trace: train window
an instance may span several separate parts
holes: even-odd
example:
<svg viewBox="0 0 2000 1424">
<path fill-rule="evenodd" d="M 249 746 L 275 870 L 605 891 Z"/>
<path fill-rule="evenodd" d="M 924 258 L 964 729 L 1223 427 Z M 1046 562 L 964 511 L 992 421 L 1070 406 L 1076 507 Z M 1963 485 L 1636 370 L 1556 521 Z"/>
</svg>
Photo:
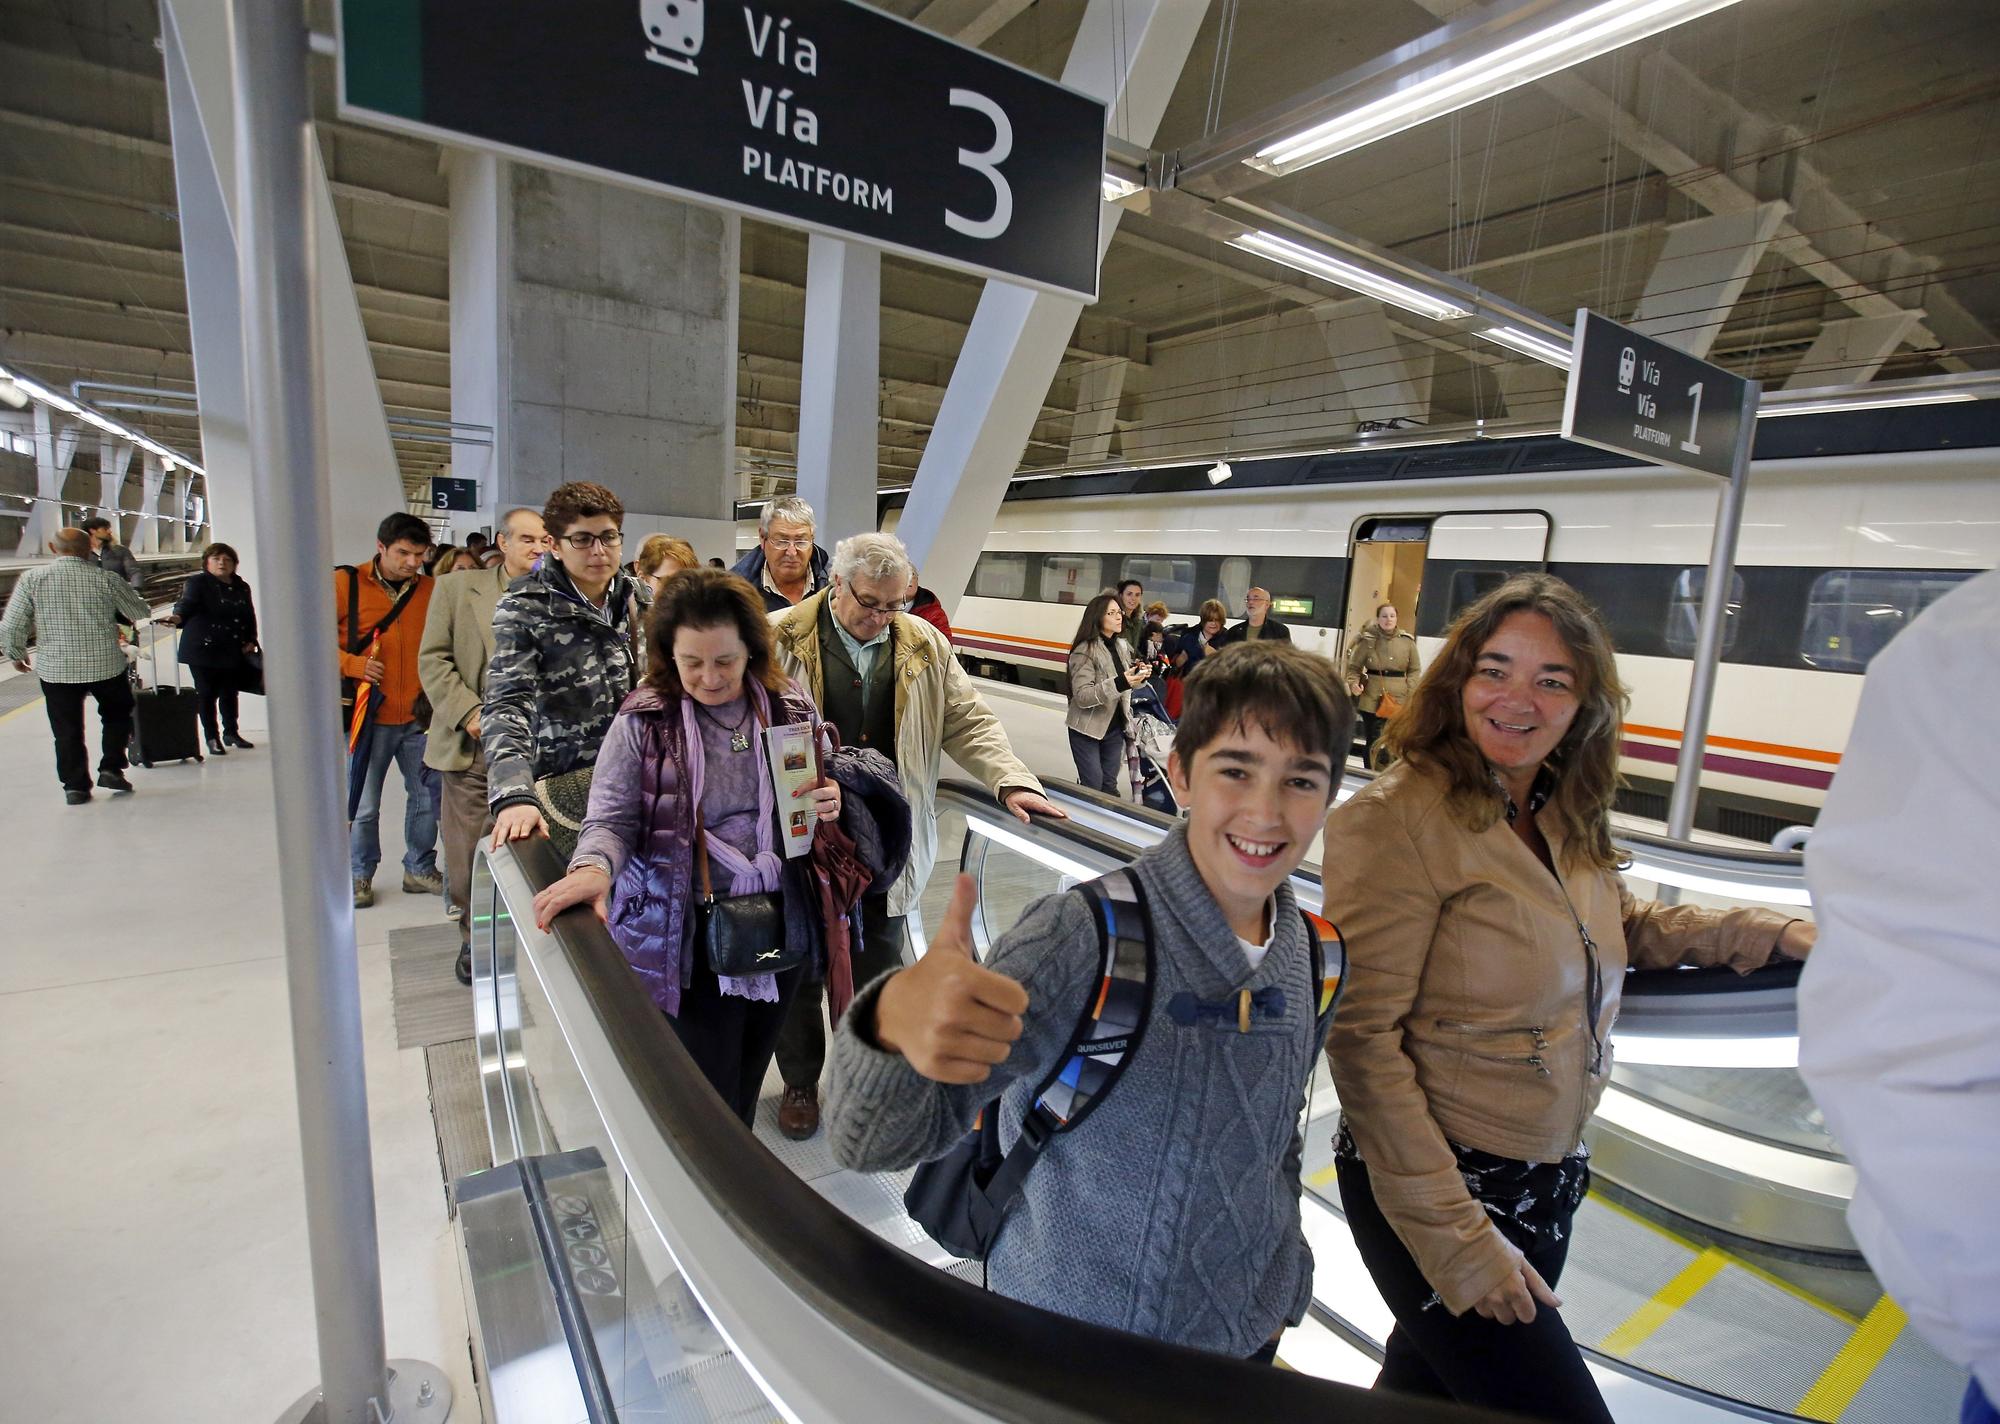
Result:
<svg viewBox="0 0 2000 1424">
<path fill-rule="evenodd" d="M 1495 569 L 1468 568 L 1454 571 L 1449 586 L 1448 604 L 1444 619 L 1446 626 L 1463 609 L 1501 586 L 1509 576 L 1507 570 Z"/>
<path fill-rule="evenodd" d="M 1138 579 L 1143 584 L 1145 602 L 1163 601 L 1172 613 L 1185 614 L 1194 611 L 1196 600 L 1196 565 L 1192 558 L 1135 555 L 1123 557 L 1119 579 Z"/>
<path fill-rule="evenodd" d="M 1242 616 L 1243 600 L 1252 584 L 1252 560 L 1242 556 L 1229 556 L 1221 560 L 1217 578 L 1217 585 L 1213 596 L 1220 600 L 1234 617 Z"/>
<path fill-rule="evenodd" d="M 1969 571 L 1867 569 L 1829 571 L 1815 580 L 1809 593 L 1799 655 L 1808 666 L 1829 671 L 1862 672 L 1893 636 L 1944 594 L 1974 575 Z"/>
<path fill-rule="evenodd" d="M 1044 557 L 1040 577 L 1040 601 L 1064 604 L 1083 604 L 1103 589 L 1102 560 L 1098 555 L 1049 555 Z"/>
<path fill-rule="evenodd" d="M 1707 572 L 1705 568 L 1683 568 L 1676 575 L 1669 600 L 1664 631 L 1664 641 L 1669 654 L 1691 658 L 1696 649 Z M 1745 592 L 1742 574 L 1732 572 L 1730 595 L 1726 608 L 1721 652 L 1727 653 L 1734 648 L 1740 627 L 1738 615 L 1743 606 Z"/>
<path fill-rule="evenodd" d="M 989 552 L 980 554 L 975 564 L 971 591 L 975 596 L 1006 599 L 1021 599 L 1027 596 L 1028 565 L 1030 556 L 1024 553 Z"/>
</svg>

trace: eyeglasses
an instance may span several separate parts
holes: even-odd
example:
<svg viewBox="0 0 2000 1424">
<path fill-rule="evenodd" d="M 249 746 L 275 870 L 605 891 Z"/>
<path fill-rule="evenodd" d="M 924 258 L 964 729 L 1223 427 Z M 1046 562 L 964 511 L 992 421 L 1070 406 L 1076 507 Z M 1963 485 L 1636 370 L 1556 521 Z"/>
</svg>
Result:
<svg viewBox="0 0 2000 1424">
<path fill-rule="evenodd" d="M 891 617 L 906 612 L 912 606 L 908 600 L 886 604 L 880 604 L 864 598 L 848 589 L 846 594 L 860 609 L 863 613 L 876 617 Z"/>
<path fill-rule="evenodd" d="M 802 552 L 813 548 L 813 539 L 809 536 L 804 538 L 769 538 L 768 541 L 773 547 L 796 552 Z"/>
<path fill-rule="evenodd" d="M 595 544 L 607 550 L 615 550 L 622 545 L 622 533 L 615 529 L 597 534 L 578 532 L 561 536 L 560 542 L 566 543 L 571 549 L 580 552 L 586 552 Z"/>
</svg>

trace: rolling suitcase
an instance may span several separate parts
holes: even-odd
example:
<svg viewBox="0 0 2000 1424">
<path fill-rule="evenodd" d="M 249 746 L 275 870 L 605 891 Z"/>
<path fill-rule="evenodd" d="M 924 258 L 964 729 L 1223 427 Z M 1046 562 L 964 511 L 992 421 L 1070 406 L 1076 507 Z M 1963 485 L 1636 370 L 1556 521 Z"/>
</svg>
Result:
<svg viewBox="0 0 2000 1424">
<path fill-rule="evenodd" d="M 176 679 L 174 687 L 160 686 L 157 667 L 157 649 L 159 638 L 155 635 L 150 650 L 153 684 L 150 688 L 140 685 L 135 664 L 132 671 L 135 699 L 132 740 L 128 759 L 149 770 L 157 762 L 193 759 L 200 763 L 204 759 L 199 732 L 196 695 L 192 689 L 181 687 L 178 658 L 173 661 Z"/>
</svg>

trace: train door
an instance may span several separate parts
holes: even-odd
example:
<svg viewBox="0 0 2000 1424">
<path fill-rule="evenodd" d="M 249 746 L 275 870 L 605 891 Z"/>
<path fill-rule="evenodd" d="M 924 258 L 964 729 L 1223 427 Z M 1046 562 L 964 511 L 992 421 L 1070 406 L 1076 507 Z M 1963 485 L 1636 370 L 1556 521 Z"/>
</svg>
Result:
<svg viewBox="0 0 2000 1424">
<path fill-rule="evenodd" d="M 1546 568 L 1550 520 L 1541 511 L 1495 510 L 1417 517 L 1382 516 L 1357 521 L 1351 547 L 1342 651 L 1374 617 L 1381 603 L 1395 605 L 1402 628 L 1415 634 L 1427 629 L 1434 640 L 1457 612 L 1520 570 Z"/>
<path fill-rule="evenodd" d="M 1339 653 L 1344 658 L 1353 639 L 1373 618 L 1382 603 L 1394 603 L 1405 626 L 1414 626 L 1415 611 L 1422 587 L 1423 570 L 1432 521 L 1425 518 L 1364 518 L 1357 523 L 1349 556 L 1347 597 Z"/>
</svg>

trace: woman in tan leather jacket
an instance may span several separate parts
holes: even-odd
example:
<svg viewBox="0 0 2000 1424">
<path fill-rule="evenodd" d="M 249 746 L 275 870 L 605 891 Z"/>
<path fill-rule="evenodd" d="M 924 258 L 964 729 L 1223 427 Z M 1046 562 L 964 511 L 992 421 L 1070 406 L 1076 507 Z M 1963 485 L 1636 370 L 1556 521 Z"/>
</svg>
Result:
<svg viewBox="0 0 2000 1424">
<path fill-rule="evenodd" d="M 1554 1292 L 1588 1176 L 1581 1136 L 1611 1070 L 1610 1036 L 1626 968 L 1727 963 L 1742 972 L 1810 950 L 1813 926 L 1762 910 L 1719 911 L 1635 901 L 1622 883 L 1608 829 L 1625 695 L 1605 628 L 1590 606 L 1558 578 L 1532 573 L 1515 577 L 1461 614 L 1430 672 L 1384 737 L 1395 766 L 1328 817 L 1324 845 L 1325 915 L 1340 927 L 1349 955 L 1349 981 L 1327 1046 L 1344 1113 L 1336 1148 L 1341 1196 L 1359 1251 L 1396 1317 L 1377 1386 L 1554 1419 L 1610 1421 L 1602 1399 L 1559 1315 Z"/>
</svg>

